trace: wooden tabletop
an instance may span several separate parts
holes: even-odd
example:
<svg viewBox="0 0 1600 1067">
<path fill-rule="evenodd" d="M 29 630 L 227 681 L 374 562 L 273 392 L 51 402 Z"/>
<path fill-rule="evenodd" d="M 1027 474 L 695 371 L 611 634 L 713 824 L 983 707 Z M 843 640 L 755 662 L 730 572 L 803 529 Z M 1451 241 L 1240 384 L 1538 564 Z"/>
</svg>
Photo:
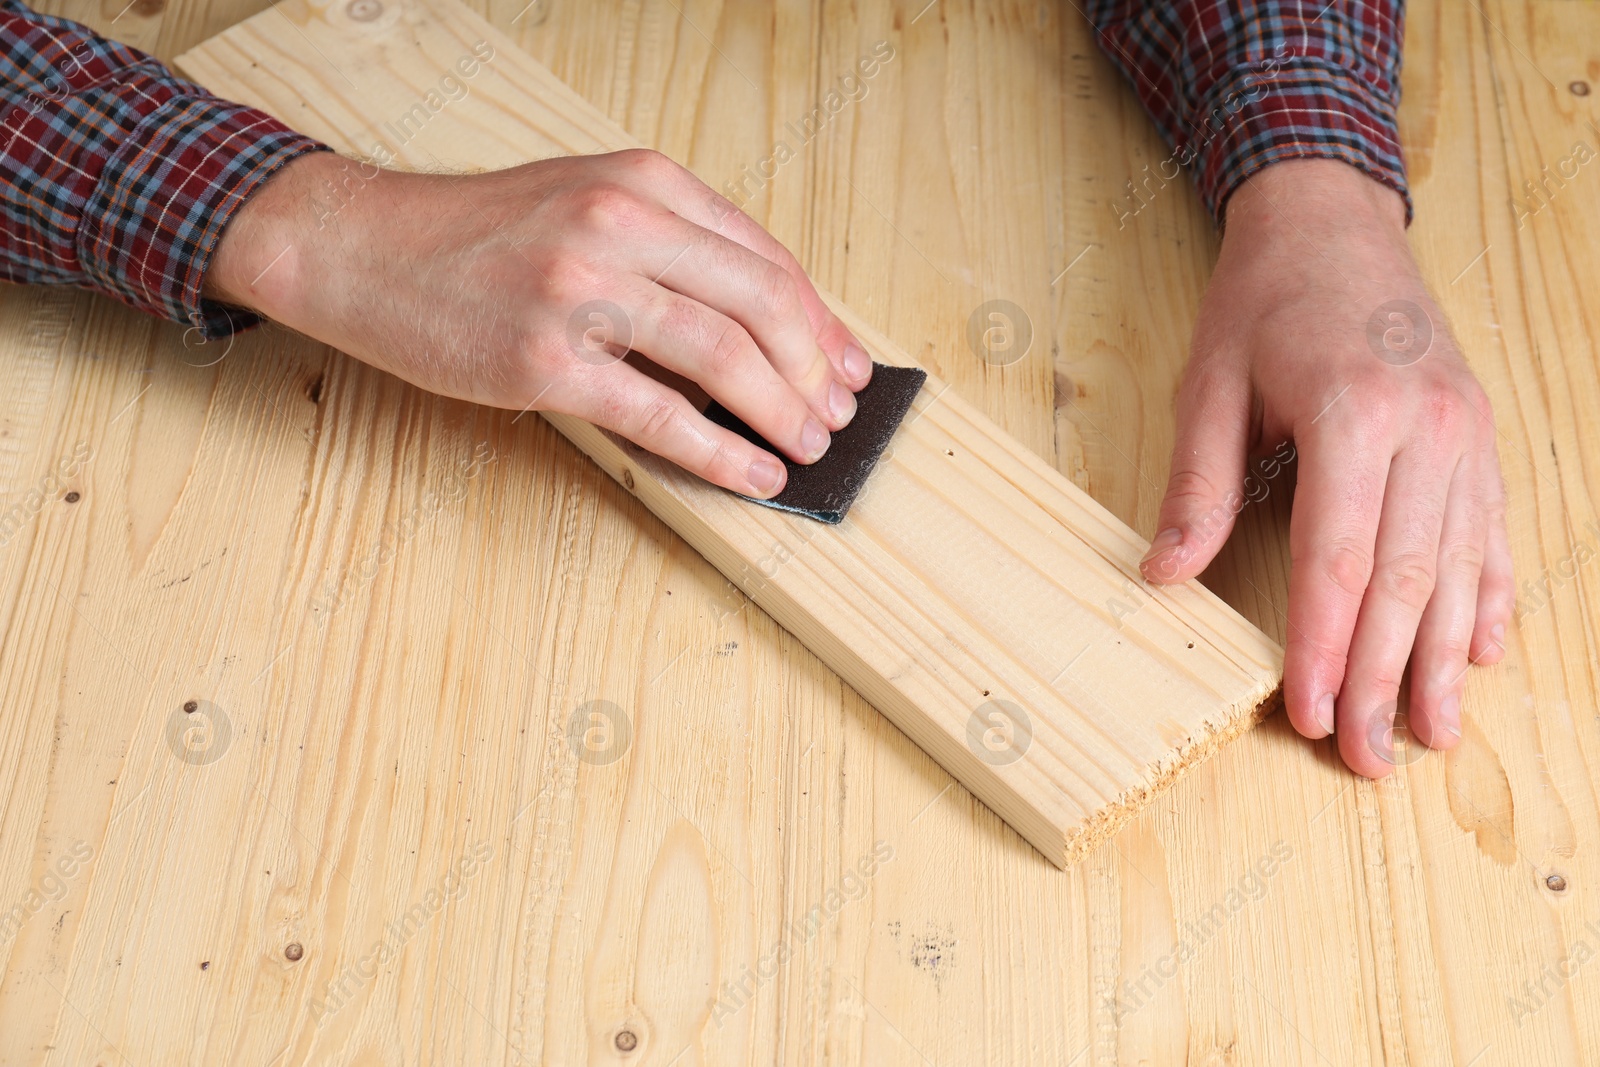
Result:
<svg viewBox="0 0 1600 1067">
<path fill-rule="evenodd" d="M 1497 411 L 1522 603 L 1504 664 L 1469 676 L 1463 745 L 1445 757 L 1406 745 L 1398 772 L 1379 784 L 1352 778 L 1329 743 L 1303 742 L 1279 715 L 1223 750 L 1072 871 L 1053 867 L 544 422 L 427 396 L 275 326 L 209 345 L 101 297 L 0 286 L 0 1064 L 503 1064 L 1575 1064 L 1600 1060 L 1600 718 L 1597 714 L 1600 432 L 1592 239 L 1600 222 L 1599 6 L 1562 0 L 1420 0 L 1409 10 L 1402 129 L 1418 210 L 1411 240 Z M 1169 154 L 1071 4 L 861 0 L 855 4 L 493 0 L 476 8 L 611 117 L 718 186 L 766 171 L 749 206 L 833 292 L 1135 528 L 1151 534 L 1173 439 L 1172 399 L 1218 239 L 1182 181 L 1125 198 Z M 1281 642 L 1292 472 L 1251 505 L 1207 583 Z M 166 59 L 263 8 L 260 0 L 46 5 Z M 781 166 L 771 150 L 865 55 L 890 55 Z M 968 326 L 1002 299 L 1028 349 L 1004 367 L 973 351 Z"/>
</svg>

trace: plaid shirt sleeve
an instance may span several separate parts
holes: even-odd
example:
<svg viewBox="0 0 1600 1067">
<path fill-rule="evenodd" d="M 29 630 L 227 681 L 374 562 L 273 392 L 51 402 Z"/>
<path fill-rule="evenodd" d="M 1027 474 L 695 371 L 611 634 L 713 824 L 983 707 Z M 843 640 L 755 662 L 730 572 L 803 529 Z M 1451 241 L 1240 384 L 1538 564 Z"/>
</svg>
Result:
<svg viewBox="0 0 1600 1067">
<path fill-rule="evenodd" d="M 292 158 L 327 146 L 291 130 L 264 113 L 222 100 L 178 77 L 146 53 L 103 38 L 81 24 L 37 14 L 15 0 L 0 0 L 0 277 L 15 282 L 75 285 L 110 295 L 136 308 L 199 328 L 208 340 L 257 323 L 257 315 L 200 297 L 205 273 L 218 241 L 233 212 L 274 171 Z"/>
<path fill-rule="evenodd" d="M 1353 165 L 1405 196 L 1408 223 L 1412 210 L 1396 128 L 1405 0 L 1086 0 L 1086 10 L 1101 48 L 1133 83 L 1137 94 L 1175 153 L 1161 177 L 1170 181 L 1179 166 L 1192 166 L 1203 203 L 1220 224 L 1229 194 L 1257 170 L 1281 160 L 1308 157 L 1333 158 Z"/>
</svg>

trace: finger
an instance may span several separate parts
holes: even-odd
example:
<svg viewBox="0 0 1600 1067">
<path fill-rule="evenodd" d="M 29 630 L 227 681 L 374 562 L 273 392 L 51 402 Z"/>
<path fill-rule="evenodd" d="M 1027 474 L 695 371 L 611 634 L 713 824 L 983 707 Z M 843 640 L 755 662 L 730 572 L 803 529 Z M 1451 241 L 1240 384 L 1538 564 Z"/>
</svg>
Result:
<svg viewBox="0 0 1600 1067">
<path fill-rule="evenodd" d="M 731 211 L 725 215 L 720 232 L 784 269 L 795 282 L 812 331 L 818 343 L 829 359 L 839 379 L 857 392 L 871 380 L 872 362 L 863 345 L 828 307 L 795 257 L 775 238 L 745 213 L 724 200 Z"/>
<path fill-rule="evenodd" d="M 1441 535 L 1451 482 L 1460 459 L 1458 450 L 1442 456 L 1438 450 L 1411 446 L 1397 455 L 1390 467 L 1374 549 L 1374 566 L 1352 636 L 1344 683 L 1337 700 L 1338 743 L 1343 759 L 1355 772 L 1374 778 L 1385 776 L 1395 765 L 1393 724 L 1396 718 L 1400 685 L 1417 636 L 1420 620 L 1436 589 Z"/>
<path fill-rule="evenodd" d="M 1374 548 L 1391 454 L 1376 428 L 1365 430 L 1368 442 L 1351 441 L 1355 434 L 1330 423 L 1311 426 L 1296 439 L 1300 458 L 1290 525 L 1291 567 L 1284 683 L 1286 711 L 1291 722 L 1304 737 L 1321 738 L 1333 732 L 1337 695 L 1343 685 L 1351 638 L 1371 574 Z"/>
<path fill-rule="evenodd" d="M 1461 737 L 1460 699 L 1469 665 L 1469 649 L 1477 613 L 1478 589 L 1488 535 L 1489 518 L 1485 505 L 1481 454 L 1475 451 L 1461 458 L 1451 482 L 1440 537 L 1436 588 L 1421 617 L 1411 661 L 1411 683 L 1408 700 L 1408 724 L 1413 734 L 1432 749 L 1452 748 Z"/>
<path fill-rule="evenodd" d="M 657 284 L 723 313 L 742 327 L 775 370 L 802 397 L 822 423 L 832 431 L 844 427 L 853 415 L 856 405 L 853 392 L 838 380 L 833 364 L 818 345 L 792 276 L 774 263 L 739 244 L 682 219 L 669 221 L 664 243 L 643 253 L 638 269 Z M 654 260 L 664 255 L 671 257 L 658 265 Z"/>
<path fill-rule="evenodd" d="M 639 309 L 633 336 L 633 347 L 653 361 L 699 384 L 706 392 L 797 462 L 810 463 L 821 457 L 830 444 L 830 435 L 797 391 L 781 377 L 740 323 L 696 301 L 661 286 L 649 286 L 634 302 Z"/>
<path fill-rule="evenodd" d="M 750 496 L 766 499 L 779 493 L 786 480 L 786 469 L 776 457 L 704 418 L 683 396 L 620 361 L 594 369 L 545 406 L 570 413 L 616 433 L 714 484 Z"/>
<path fill-rule="evenodd" d="M 1213 361 L 1191 366 L 1178 395 L 1177 430 L 1169 481 L 1157 523 L 1157 532 L 1141 565 L 1144 576 L 1155 583 L 1183 582 L 1202 572 L 1224 543 L 1242 506 L 1251 412 L 1249 380 L 1230 364 Z"/>
<path fill-rule="evenodd" d="M 1484 564 L 1479 583 L 1477 613 L 1473 634 L 1471 658 L 1474 663 L 1490 665 L 1500 662 L 1506 653 L 1506 625 L 1513 615 L 1516 593 L 1512 559 L 1505 519 L 1506 506 L 1503 478 L 1494 441 L 1491 437 L 1482 462 L 1487 469 L 1484 477 L 1487 496 L 1488 532 Z"/>
<path fill-rule="evenodd" d="M 639 190 L 659 198 L 664 205 L 689 222 L 734 241 L 784 270 L 792 279 L 807 319 L 810 332 L 832 365 L 838 380 L 857 392 L 870 381 L 872 362 L 864 346 L 828 307 L 797 260 L 787 248 L 740 208 L 699 180 L 694 174 L 659 153 L 644 151 L 619 152 L 613 157 Z"/>
</svg>

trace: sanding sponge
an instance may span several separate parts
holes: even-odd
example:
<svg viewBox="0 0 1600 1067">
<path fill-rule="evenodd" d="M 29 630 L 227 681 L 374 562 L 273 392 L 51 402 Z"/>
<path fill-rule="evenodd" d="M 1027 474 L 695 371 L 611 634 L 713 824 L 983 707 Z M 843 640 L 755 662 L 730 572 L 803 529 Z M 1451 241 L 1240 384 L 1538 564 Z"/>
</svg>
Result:
<svg viewBox="0 0 1600 1067">
<path fill-rule="evenodd" d="M 832 435 L 830 446 L 821 459 L 810 465 L 795 464 L 733 414 L 714 401 L 704 413 L 709 420 L 736 433 L 779 457 L 787 467 L 788 479 L 783 491 L 771 499 L 746 498 L 756 503 L 799 514 L 830 524 L 839 524 L 859 493 L 928 376 L 923 370 L 875 363 L 871 382 L 856 395 L 857 410 L 850 423 Z"/>
</svg>

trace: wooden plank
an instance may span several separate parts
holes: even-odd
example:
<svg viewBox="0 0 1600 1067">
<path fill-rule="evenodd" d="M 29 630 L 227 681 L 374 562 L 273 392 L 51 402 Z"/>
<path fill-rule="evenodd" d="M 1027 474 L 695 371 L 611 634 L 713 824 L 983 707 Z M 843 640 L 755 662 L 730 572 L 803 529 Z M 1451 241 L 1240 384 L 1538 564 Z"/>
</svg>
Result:
<svg viewBox="0 0 1600 1067">
<path fill-rule="evenodd" d="M 548 415 L 555 427 L 635 495 L 1052 861 L 1064 866 L 1115 829 L 1182 772 L 1263 715 L 1278 684 L 1282 654 L 1273 642 L 1200 585 L 1162 591 L 1142 583 L 1136 567 L 1146 543 L 1114 517 L 932 376 L 847 522 L 834 529 L 747 504 L 576 418 Z M 372 6 L 287 0 L 178 57 L 185 72 L 225 96 L 256 104 L 347 152 L 389 158 L 415 168 L 494 169 L 535 159 L 633 146 L 635 141 L 482 19 L 453 0 L 416 0 Z M 831 297 L 833 307 L 880 361 L 908 366 L 913 360 Z M 482 41 L 494 55 L 470 79 L 454 73 L 459 58 L 485 54 Z M 447 75 L 466 89 L 441 94 Z"/>
<path fill-rule="evenodd" d="M 0 912 L 34 899 L 20 930 L 0 924 L 0 1062 L 33 1063 L 529 1063 L 1038 1064 L 1549 1065 L 1600 1062 L 1600 902 L 1595 515 L 1598 290 L 1586 283 L 1600 211 L 1592 161 L 1519 227 L 1509 199 L 1595 134 L 1600 108 L 1568 84 L 1599 77 L 1600 5 L 1554 0 L 1409 4 L 1402 133 L 1419 205 L 1413 245 L 1499 415 L 1519 580 L 1554 588 L 1515 629 L 1507 664 L 1468 673 L 1462 747 L 1424 756 L 1378 784 L 1352 780 L 1328 743 L 1307 745 L 1278 716 L 1229 745 L 1067 874 L 1056 872 L 762 611 L 708 612 L 737 593 L 714 569 L 545 423 L 425 395 L 283 330 L 256 331 L 215 367 L 182 345 L 183 331 L 104 299 L 57 289 L 0 285 L 0 506 L 24 503 L 81 440 L 95 451 L 70 484 L 83 499 L 45 503 L 0 552 Z M 1122 230 L 1108 207 L 1126 179 L 1169 154 L 1071 6 L 1016 0 L 919 0 L 597 0 L 584 4 L 488 0 L 479 9 L 612 118 L 720 186 L 876 41 L 892 40 L 897 59 L 752 209 L 830 287 L 1019 439 L 1054 462 L 1135 530 L 1152 531 L 1172 433 L 1171 391 L 1216 245 L 1191 189 L 1176 182 Z M 1206 583 L 1281 641 L 1290 475 L 1252 506 Z M 38 5 L 170 55 L 261 10 L 261 0 L 136 4 L 60 0 Z M 366 555 L 485 439 L 498 455 L 325 626 L 307 616 L 308 598 Z M 487 840 L 495 858 L 326 1022 L 310 1009 L 471 847 Z M 1034 318 L 1035 352 L 997 372 L 962 344 L 968 312 L 988 296 L 1012 298 Z M 603 768 L 578 764 L 559 734 L 575 702 L 595 695 L 626 705 L 633 747 Z M 174 703 L 198 696 L 228 709 L 234 746 L 206 767 L 178 762 L 162 736 Z M 784 940 L 880 840 L 896 853 L 813 939 Z M 794 952 L 736 1016 L 709 1018 L 689 994 L 743 980 L 780 941 Z M 1294 853 L 1264 880 L 1249 872 L 1287 845 Z M 610 1038 L 630 1024 L 641 1045 L 625 1057 Z"/>
</svg>

